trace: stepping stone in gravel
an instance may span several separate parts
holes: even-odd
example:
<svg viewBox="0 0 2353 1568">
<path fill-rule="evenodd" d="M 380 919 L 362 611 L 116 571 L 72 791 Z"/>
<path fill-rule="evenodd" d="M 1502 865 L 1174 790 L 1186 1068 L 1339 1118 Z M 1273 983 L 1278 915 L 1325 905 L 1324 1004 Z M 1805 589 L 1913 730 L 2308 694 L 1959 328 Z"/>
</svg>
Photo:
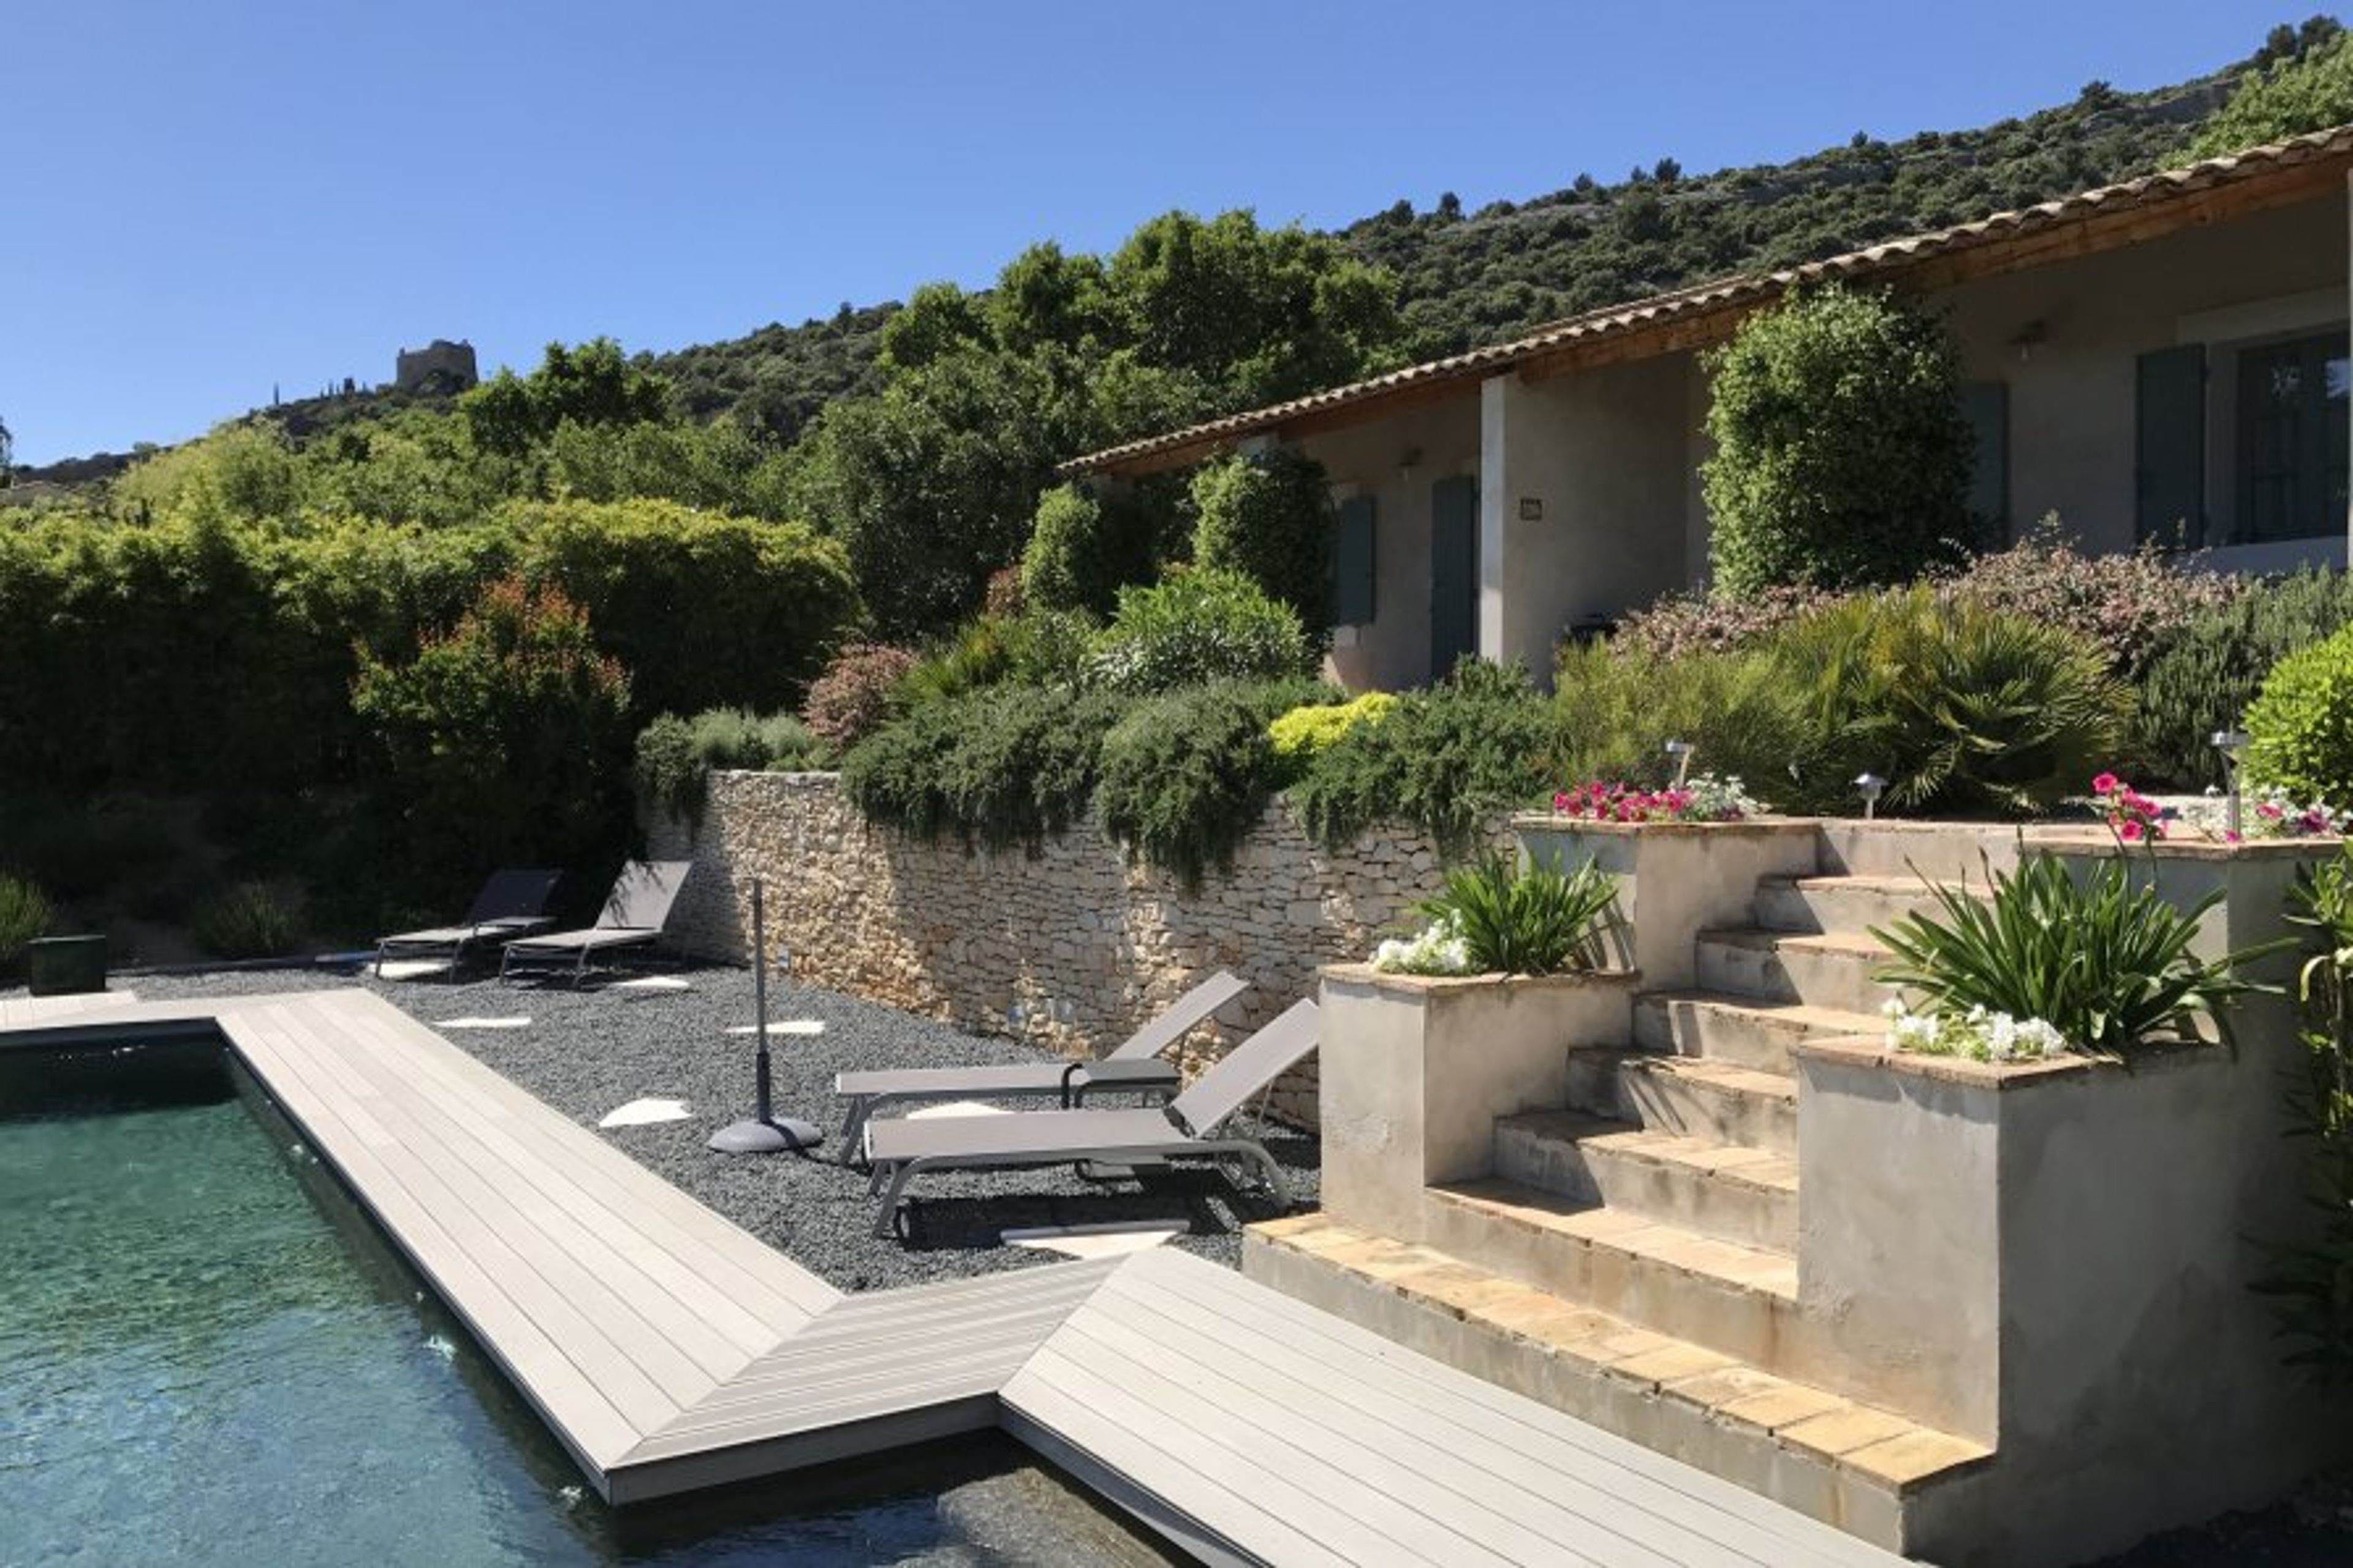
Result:
<svg viewBox="0 0 2353 1568">
<path fill-rule="evenodd" d="M 1017 1229 L 1003 1232 L 1000 1239 L 1006 1244 L 1054 1252 L 1080 1258 L 1099 1258 L 1148 1250 L 1187 1232 L 1185 1225 L 1155 1222 L 1135 1222 Z"/>
<path fill-rule="evenodd" d="M 620 1106 L 604 1117 L 597 1125 L 605 1129 L 647 1125 L 686 1120 L 691 1114 L 684 1100 L 642 1097 Z"/>
<path fill-rule="evenodd" d="M 820 1019 L 772 1020 L 765 1027 L 769 1037 L 813 1037 L 823 1033 L 826 1026 Z M 731 1036 L 745 1037 L 755 1033 L 754 1025 L 728 1026 L 724 1032 Z"/>
<path fill-rule="evenodd" d="M 529 1016 L 468 1016 L 442 1021 L 432 1026 L 442 1029 L 514 1029 L 527 1027 L 531 1022 Z"/>
<path fill-rule="evenodd" d="M 693 988 L 691 983 L 682 978 L 668 976 L 645 976 L 613 983 L 604 989 L 629 995 L 650 995 L 689 991 Z"/>
<path fill-rule="evenodd" d="M 406 980 L 448 973 L 453 966 L 448 960 L 417 959 L 388 961 L 383 963 L 378 971 L 381 978 L 392 980 Z"/>
</svg>

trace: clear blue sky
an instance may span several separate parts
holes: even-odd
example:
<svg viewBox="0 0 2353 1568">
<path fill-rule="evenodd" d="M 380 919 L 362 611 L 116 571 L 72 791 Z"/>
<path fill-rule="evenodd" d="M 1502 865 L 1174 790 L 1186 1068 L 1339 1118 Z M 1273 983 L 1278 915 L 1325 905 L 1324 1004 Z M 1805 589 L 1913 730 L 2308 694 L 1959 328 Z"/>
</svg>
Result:
<svg viewBox="0 0 2353 1568">
<path fill-rule="evenodd" d="M 1515 200 L 1672 154 L 1691 173 L 1796 155 L 1852 136 L 1967 127 L 2067 100 L 2095 77 L 2130 89 L 2183 79 L 2253 51 L 2270 25 L 2305 13 L 2200 0 L 1815 3 L 1616 6 L 1529 0 L 1413 5 L 1383 0 L 939 0 L 938 4 L 556 0 L 11 0 L 1 33 L 0 144 L 8 153 L 0 245 L 0 408 L 23 463 L 189 437 L 283 390 L 294 397 L 345 375 L 386 381 L 398 346 L 470 337 L 489 368 L 533 363 L 545 341 L 613 334 L 630 349 L 678 347 L 905 294 L 933 278 L 978 286 L 1031 240 L 1103 250 L 1156 212 L 1253 207 L 1262 219 L 1333 226 L 1408 199 Z"/>
</svg>

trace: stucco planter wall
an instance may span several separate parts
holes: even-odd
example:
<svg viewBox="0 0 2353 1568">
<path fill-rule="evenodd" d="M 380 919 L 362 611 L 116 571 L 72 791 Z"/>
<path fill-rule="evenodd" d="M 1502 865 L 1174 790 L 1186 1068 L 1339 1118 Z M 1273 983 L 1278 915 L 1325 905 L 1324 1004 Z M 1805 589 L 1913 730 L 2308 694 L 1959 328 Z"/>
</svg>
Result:
<svg viewBox="0 0 2353 1568">
<path fill-rule="evenodd" d="M 2139 1054 L 2129 1065 L 2073 1058 L 2006 1067 L 1890 1053 L 1878 1036 L 1799 1045 L 1800 1295 L 1804 1321 L 1822 1331 L 1800 1353 L 1845 1393 L 1886 1403 L 1998 1448 L 2000 1463 L 1937 1500 L 1952 1516 L 1925 1527 L 1956 1544 L 1941 1562 L 2065 1563 L 2120 1548 L 2152 1531 L 2264 1502 L 2346 1448 L 2302 1375 L 2285 1367 L 2268 1307 L 2248 1289 L 2265 1265 L 2255 1238 L 2286 1239 L 2306 1226 L 2301 1143 L 2293 1140 L 2285 1095 L 2301 1050 L 2286 1000 L 2257 995 L 2234 1009 L 2238 1053 L 2212 1045 Z M 2284 892 L 2296 863 L 2337 847 L 2280 844 L 2242 847 L 2187 844 L 2134 857 L 2134 871 L 2184 907 L 2217 886 L 2229 896 L 2203 922 L 2200 946 L 2215 954 L 2282 933 Z M 2039 841 L 2085 868 L 2116 852 L 2111 840 Z M 2282 955 L 2256 973 L 2284 979 L 2295 961 Z"/>
<path fill-rule="evenodd" d="M 1527 859 L 1569 871 L 1589 858 L 1620 882 L 1621 963 L 1641 973 L 1651 989 L 1685 989 L 1695 982 L 1694 935 L 1701 930 L 1750 924 L 1750 902 L 1760 877 L 1811 875 L 1817 866 L 1819 825 L 1809 818 L 1764 818 L 1734 823 L 1600 823 L 1533 813 L 1512 819 Z"/>
<path fill-rule="evenodd" d="M 1628 1043 L 1637 976 L 1620 973 L 1546 976 L 1417 977 L 1379 973 L 1366 963 L 1328 966 L 1322 975 L 1322 1205 L 1328 1214 L 1377 1234 L 1412 1240 L 1421 1239 L 1424 1187 L 1432 1183 L 1475 1179 L 1493 1173 L 1494 1121 L 1525 1110 L 1556 1109 L 1567 1100 L 1571 1054 L 1582 1047 L 1621 1047 Z"/>
</svg>

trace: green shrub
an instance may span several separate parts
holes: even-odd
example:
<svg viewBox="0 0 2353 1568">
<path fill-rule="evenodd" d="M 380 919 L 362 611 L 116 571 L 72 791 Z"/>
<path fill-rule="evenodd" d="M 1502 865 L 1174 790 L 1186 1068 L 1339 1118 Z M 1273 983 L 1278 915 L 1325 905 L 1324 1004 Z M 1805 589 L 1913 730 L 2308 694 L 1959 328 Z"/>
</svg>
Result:
<svg viewBox="0 0 2353 1568">
<path fill-rule="evenodd" d="M 1136 704 L 1103 738 L 1096 805 L 1103 829 L 1126 846 L 1131 855 L 1196 886 L 1209 868 L 1229 864 L 1233 851 L 1256 825 L 1281 781 L 1281 766 L 1266 731 L 1272 720 L 1312 694 L 1304 682 L 1247 683 L 1224 681 L 1158 695 Z"/>
<path fill-rule="evenodd" d="M 235 885 L 199 908 L 193 920 L 191 934 L 203 952 L 221 959 L 240 960 L 282 956 L 292 951 L 301 931 L 299 920 L 267 885 L 250 882 Z"/>
<path fill-rule="evenodd" d="M 2206 1024 L 2226 1043 L 2232 1039 L 2231 1004 L 2253 987 L 2236 973 L 2260 949 L 2207 960 L 2194 951 L 2200 919 L 2223 899 L 2218 889 L 2187 912 L 2164 900 L 2151 881 L 2136 886 L 2124 856 L 2110 857 L 2078 879 L 2056 856 L 2027 856 L 2014 871 L 1992 873 L 1989 900 L 1947 885 L 1934 886 L 1937 912 L 1909 914 L 1888 929 L 1872 931 L 1894 955 L 1876 978 L 1919 994 L 1933 1016 L 1965 1016 L 1974 1008 L 2050 1024 L 2072 1049 L 2117 1057 L 2152 1046 L 2197 1043 Z"/>
<path fill-rule="evenodd" d="M 1886 805 L 1905 812 L 2039 811 L 2075 790 L 2116 755 L 2128 721 L 2130 693 L 2108 674 L 2100 651 L 2063 629 L 1986 608 L 1969 600 L 1943 603 L 1932 590 L 1921 587 L 1855 599 L 1797 621 L 1761 646 L 1793 688 L 1804 693 L 1814 727 L 1801 751 L 1792 797 L 1813 809 L 1850 805 L 1849 780 L 1866 769 L 1889 780 Z"/>
<path fill-rule="evenodd" d="M 0 872 L 0 974 L 12 973 L 26 943 L 46 934 L 53 910 L 39 887 L 28 880 Z"/>
<path fill-rule="evenodd" d="M 1464 659 L 1447 680 L 1425 691 L 1406 694 L 1379 723 L 1353 725 L 1330 747 L 1312 756 L 1287 793 L 1308 832 L 1328 846 L 1343 847 L 1376 820 L 1399 820 L 1416 825 L 1451 853 L 1468 846 L 1486 815 L 1504 807 L 1530 804 L 1545 795 L 1554 776 L 1556 732 L 1549 704 L 1532 688 L 1525 668 Z"/>
<path fill-rule="evenodd" d="M 639 712 L 691 712 L 718 703 L 767 709 L 798 702 L 859 605 L 842 547 L 803 526 L 729 516 L 665 500 L 635 500 L 610 503 L 567 501 L 521 506 L 506 514 L 520 541 L 517 566 L 531 582 L 554 584 L 586 611 L 601 646 L 628 668 Z"/>
<path fill-rule="evenodd" d="M 908 668 L 893 694 L 900 706 L 908 707 L 956 696 L 1005 681 L 1031 685 L 1084 685 L 1088 680 L 1095 631 L 1086 616 L 1074 612 L 1031 610 L 1018 616 L 983 615 L 965 624 Z"/>
<path fill-rule="evenodd" d="M 1665 742 L 1677 738 L 1693 746 L 1695 769 L 1745 780 L 1771 805 L 1788 809 L 1801 798 L 1811 800 L 1799 781 L 1831 780 L 1820 722 L 1803 683 L 1791 679 L 1778 658 L 1756 646 L 1724 652 L 1698 648 L 1675 657 L 1656 656 L 1614 643 L 1565 646 L 1556 667 L 1554 713 L 1557 727 L 1558 785 L 1599 780 L 1652 787 L 1671 782 L 1674 763 L 1664 752 Z"/>
<path fill-rule="evenodd" d="M 492 585 L 450 633 L 428 639 L 410 663 L 393 665 L 364 651 L 352 703 L 375 741 L 383 766 L 371 781 L 380 818 L 397 829 L 410 872 L 440 886 L 462 884 L 491 865 L 583 863 L 612 853 L 626 830 L 629 678 L 616 660 L 597 651 L 586 615 L 560 593 L 512 579 Z"/>
<path fill-rule="evenodd" d="M 1973 439 L 1959 410 L 1956 353 L 1941 325 L 1885 298 L 1833 286 L 1799 295 L 1747 320 L 1734 341 L 1707 356 L 1714 395 L 1705 423 L 1715 448 L 1700 470 L 1714 526 L 1712 557 L 1716 591 L 1744 598 L 1778 584 L 1802 583 L 1834 588 L 1905 582 L 1953 555 L 1970 531 L 1965 503 Z"/>
<path fill-rule="evenodd" d="M 2339 572 L 2306 570 L 2279 579 L 2249 583 L 2230 601 L 2200 608 L 2187 624 L 2165 637 L 2139 679 L 2133 754 L 2143 772 L 2182 786 L 2221 783 L 2220 760 L 2210 742 L 2214 731 L 2240 727 L 2266 675 L 2285 656 L 2353 623 L 2353 577 Z"/>
<path fill-rule="evenodd" d="M 2227 103 L 2201 124 L 2179 155 L 2191 160 L 2220 156 L 2302 133 L 2331 128 L 2353 120 L 2353 39 L 2327 16 L 2316 16 L 2306 23 L 2289 55 L 2242 77 Z"/>
<path fill-rule="evenodd" d="M 1196 517 L 1193 560 L 1198 569 L 1235 572 L 1255 583 L 1268 596 L 1292 608 L 1317 648 L 1327 639 L 1332 622 L 1336 523 L 1325 472 L 1319 463 L 1286 447 L 1250 456 L 1232 456 L 1204 465 L 1194 476 L 1190 491 Z"/>
<path fill-rule="evenodd" d="M 823 744 L 839 753 L 848 751 L 888 723 L 896 711 L 895 694 L 900 682 L 916 662 L 916 655 L 902 647 L 855 643 L 841 649 L 810 688 L 802 716 L 806 724 Z"/>
<path fill-rule="evenodd" d="M 1130 694 L 1155 693 L 1211 681 L 1268 681 L 1304 676 L 1313 668 L 1313 657 L 1296 616 L 1238 574 L 1192 569 L 1155 586 L 1122 589 L 1115 617 L 1099 640 L 1093 661 L 1096 676 L 1108 689 Z"/>
<path fill-rule="evenodd" d="M 815 737 L 799 719 L 788 714 L 759 715 L 742 709 L 717 708 L 704 710 L 690 720 L 661 714 L 639 732 L 636 742 L 633 777 L 640 803 L 699 827 L 707 791 L 708 773 L 713 770 L 795 771 L 809 765 L 819 749 Z"/>
<path fill-rule="evenodd" d="M 1038 608 L 1105 616 L 1113 612 L 1120 588 L 1150 581 L 1155 565 L 1154 519 L 1146 510 L 1127 497 L 1103 498 L 1067 483 L 1049 490 L 1040 498 L 1020 567 L 1020 587 L 1029 604 Z"/>
<path fill-rule="evenodd" d="M 1571 873 L 1546 866 L 1519 867 L 1514 857 L 1492 851 L 1449 873 L 1441 892 L 1417 906 L 1426 916 L 1447 923 L 1462 940 L 1474 973 L 1538 975 L 1599 969 L 1608 958 L 1608 938 L 1616 920 L 1617 882 L 1589 858 Z"/>
<path fill-rule="evenodd" d="M 1360 724 L 1377 723 L 1398 705 L 1398 698 L 1388 692 L 1370 691 L 1345 702 L 1323 701 L 1303 704 L 1278 717 L 1269 727 L 1269 736 L 1278 757 L 1288 763 L 1298 763 L 1326 750 L 1350 730 Z"/>
<path fill-rule="evenodd" d="M 2296 800 L 2326 799 L 2334 802 L 2353 798 L 2353 626 L 2283 658 L 2270 672 L 2246 714 L 2245 728 L 2250 739 L 2244 766 L 2250 784 L 2282 788 Z"/>
<path fill-rule="evenodd" d="M 1084 809 L 1094 784 L 1101 738 L 1118 715 L 1113 700 L 1067 688 L 1011 687 L 947 698 L 918 706 L 853 750 L 843 761 L 841 784 L 864 816 L 926 838 L 952 831 L 989 848 L 1037 844 L 1065 830 Z"/>
</svg>

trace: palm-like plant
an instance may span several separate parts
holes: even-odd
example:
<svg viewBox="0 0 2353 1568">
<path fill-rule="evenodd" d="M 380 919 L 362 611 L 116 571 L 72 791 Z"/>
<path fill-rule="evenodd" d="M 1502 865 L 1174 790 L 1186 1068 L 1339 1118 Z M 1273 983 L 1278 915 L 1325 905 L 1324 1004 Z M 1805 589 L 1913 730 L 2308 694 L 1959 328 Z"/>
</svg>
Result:
<svg viewBox="0 0 2353 1568">
<path fill-rule="evenodd" d="M 2122 858 L 2107 859 L 2079 881 L 2055 856 L 2025 857 L 2014 873 L 1989 873 L 1993 897 L 1981 901 L 1961 889 L 1932 884 L 1939 913 L 1914 913 L 1873 933 L 1894 955 L 1875 978 L 1922 995 L 1930 1013 L 1959 1015 L 1974 1007 L 2051 1024 L 2075 1050 L 2116 1058 L 2146 1047 L 2201 1042 L 2208 1027 L 2226 1045 L 2234 1043 L 2230 1004 L 2261 986 L 2240 976 L 2241 966 L 2284 945 L 2273 942 L 2210 961 L 2191 951 L 2201 918 L 2223 898 L 2218 889 L 2186 912 L 2163 900 L 2150 883 L 2136 883 Z"/>
<path fill-rule="evenodd" d="M 1588 858 L 1569 874 L 1540 864 L 1520 868 L 1509 856 L 1492 853 L 1449 873 L 1443 891 L 1418 906 L 1431 920 L 1451 920 L 1461 936 L 1476 972 L 1539 975 L 1600 968 L 1608 956 L 1608 940 L 1617 920 L 1615 880 Z"/>
</svg>

